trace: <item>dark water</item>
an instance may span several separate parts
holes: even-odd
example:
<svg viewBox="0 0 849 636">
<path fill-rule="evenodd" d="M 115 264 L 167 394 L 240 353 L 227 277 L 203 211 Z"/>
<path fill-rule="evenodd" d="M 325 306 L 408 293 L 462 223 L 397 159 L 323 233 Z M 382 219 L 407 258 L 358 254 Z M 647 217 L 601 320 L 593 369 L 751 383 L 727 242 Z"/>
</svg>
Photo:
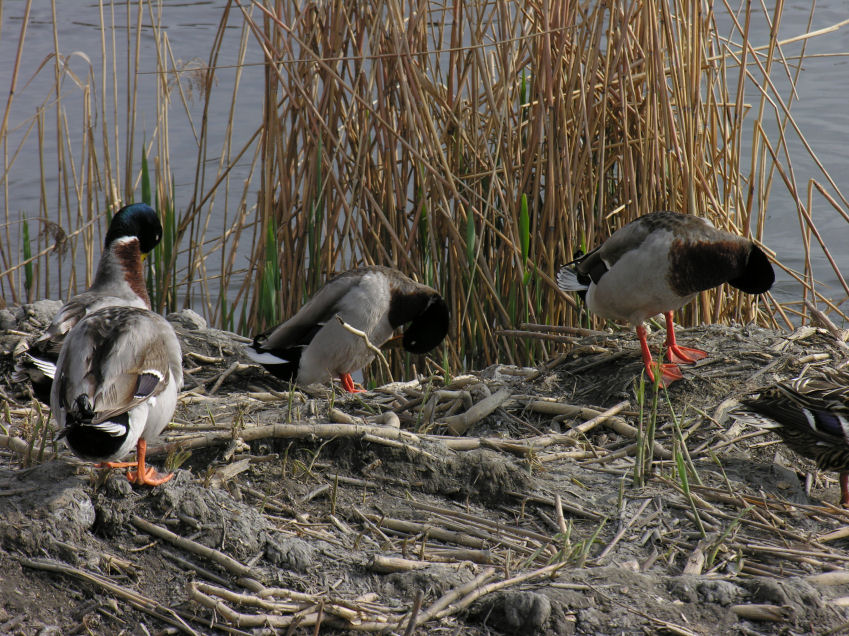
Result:
<svg viewBox="0 0 849 636">
<path fill-rule="evenodd" d="M 849 56 L 849 25 L 834 32 L 807 40 L 806 62 L 790 109 L 802 133 L 840 188 L 849 172 Z M 37 107 L 45 106 L 46 140 L 47 207 L 56 206 L 59 179 L 56 164 L 55 108 L 46 99 L 54 82 L 51 60 L 36 74 L 53 50 L 51 5 L 45 0 L 34 1 L 11 115 L 7 156 L 14 154 Z M 164 2 L 162 22 L 176 58 L 205 66 L 225 2 Z M 89 74 L 86 57 L 94 66 L 96 90 L 100 92 L 101 39 L 99 6 L 95 3 L 56 2 L 59 46 L 71 70 L 83 79 Z M 206 188 L 211 187 L 225 135 L 236 70 L 226 67 L 235 63 L 242 31 L 240 15 L 233 15 L 227 28 L 209 120 Z M 776 172 L 769 200 L 765 241 L 786 265 L 800 271 L 804 262 L 795 203 Z M 41 203 L 36 138 L 32 131 L 9 174 L 8 205 L 11 223 L 7 231 L 17 237 L 20 215 L 39 216 Z M 175 93 L 170 111 L 170 151 L 178 210 L 185 206 L 194 191 L 198 145 L 184 108 Z M 254 133 L 261 116 L 263 70 L 261 53 L 252 36 L 248 37 L 246 63 L 239 88 L 231 155 Z M 139 83 L 137 136 L 133 159 L 138 166 L 141 139 L 150 139 L 154 127 L 156 91 L 155 57 L 151 29 L 142 32 L 142 61 L 135 77 Z M 814 195 L 813 216 L 840 268 L 849 271 L 849 226 L 820 195 Z M 3 7 L 0 52 L 0 91 L 6 96 L 11 78 L 25 2 L 5 0 Z M 232 172 L 229 200 L 220 194 L 209 211 L 209 236 L 217 236 L 234 213 L 249 173 L 250 150 Z M 804 202 L 809 180 L 814 179 L 831 190 L 795 132 L 789 131 L 789 153 L 799 193 Z M 68 76 L 63 81 L 63 101 L 71 133 L 71 153 L 77 152 L 83 135 L 80 91 Z M 849 7 L 844 0 L 818 1 L 811 29 L 828 27 L 849 18 Z M 806 33 L 810 3 L 797 2 L 786 6 L 781 29 L 782 39 Z M 118 75 L 127 75 L 125 32 L 128 6 L 103 7 L 110 23 L 110 12 L 115 15 Z M 840 299 L 844 296 L 820 249 L 813 250 L 814 272 L 826 295 Z M 799 286 L 782 273 L 774 291 L 781 301 L 799 299 Z M 786 103 L 791 103 L 790 85 L 784 67 L 776 63 L 771 77 Z M 754 21 L 751 38 L 756 46 L 768 42 L 768 28 L 761 18 Z M 196 129 L 200 129 L 202 100 L 195 94 L 187 109 Z M 777 138 L 777 117 L 770 113 L 764 122 L 773 144 Z M 126 93 L 122 88 L 118 95 L 119 125 L 123 131 Z M 783 48 L 788 59 L 799 54 L 802 44 L 796 43 Z M 751 87 L 744 96 L 747 103 L 758 106 L 759 94 Z M 752 134 L 745 134 L 744 157 L 750 153 Z M 720 21 L 723 34 L 732 33 L 727 18 Z M 134 24 L 137 7 L 130 6 L 130 20 Z M 143 24 L 152 22 L 145 6 Z M 55 295 L 65 295 L 57 280 Z M 112 130 L 112 110 L 105 114 Z M 122 132 L 119 145 L 123 154 L 125 139 Z M 106 85 L 111 104 L 111 78 Z M 255 200 L 251 193 L 246 201 L 249 207 Z M 238 265 L 248 264 L 244 255 Z"/>
</svg>

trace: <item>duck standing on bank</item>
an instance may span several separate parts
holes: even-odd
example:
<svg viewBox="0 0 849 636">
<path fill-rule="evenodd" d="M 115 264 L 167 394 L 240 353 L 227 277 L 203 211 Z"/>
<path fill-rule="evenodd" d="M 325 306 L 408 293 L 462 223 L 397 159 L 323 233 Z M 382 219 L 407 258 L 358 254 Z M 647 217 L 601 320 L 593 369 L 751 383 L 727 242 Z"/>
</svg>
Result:
<svg viewBox="0 0 849 636">
<path fill-rule="evenodd" d="M 59 354 L 66 334 L 85 316 L 104 307 L 119 305 L 151 309 L 142 269 L 143 256 L 150 252 L 160 242 L 162 235 L 162 226 L 154 210 L 143 202 L 122 207 L 112 218 L 105 239 L 105 244 L 92 285 L 85 291 L 71 298 L 54 317 L 44 332 L 31 344 L 23 355 L 18 355 L 12 379 L 18 382 L 31 380 L 35 395 L 45 403 L 49 402 L 51 384 Z"/>
<path fill-rule="evenodd" d="M 557 276 L 558 287 L 564 291 L 576 291 L 584 297 L 589 311 L 606 319 L 626 321 L 635 326 L 647 375 L 654 382 L 654 366 L 643 321 L 659 313 L 665 314 L 667 335 L 665 349 L 670 363 L 661 365 L 661 383 L 666 386 L 684 377 L 676 363 L 689 364 L 708 355 L 703 351 L 679 346 L 675 338 L 672 313 L 692 300 L 697 294 L 726 282 L 745 293 L 759 294 L 771 289 L 775 276 L 772 266 L 764 252 L 750 240 L 715 228 L 705 220 L 695 216 L 671 212 L 655 212 L 638 218 L 614 232 L 602 245 L 561 268 Z"/>
<path fill-rule="evenodd" d="M 137 469 L 128 473 L 129 480 L 136 484 L 159 485 L 171 478 L 172 474 L 162 475 L 145 465 L 146 442 L 156 438 L 168 423 L 174 411 L 182 378 L 181 349 L 173 328 L 163 317 L 146 309 L 127 306 L 111 306 L 87 314 L 67 333 L 57 364 L 51 392 L 50 406 L 60 430 L 59 437 L 64 437 L 69 448 L 84 460 L 100 462 L 111 468 L 132 467 Z M 134 449 L 138 452 L 136 462 L 116 462 Z"/>
<path fill-rule="evenodd" d="M 350 332 L 337 319 L 366 334 L 372 345 L 379 347 L 391 337 L 395 329 L 409 324 L 403 334 L 402 345 L 407 351 L 417 354 L 426 353 L 438 345 L 447 333 L 449 325 L 449 311 L 444 299 L 431 287 L 418 283 L 394 269 L 378 266 L 369 266 L 345 272 L 331 279 L 291 318 L 277 327 L 256 336 L 252 345 L 246 347 L 247 355 L 277 377 L 303 385 L 325 382 L 337 376 L 347 392 L 357 392 L 350 374 L 368 364 L 374 356 L 362 337 Z"/>
<path fill-rule="evenodd" d="M 819 377 L 803 377 L 779 383 L 740 401 L 744 408 L 768 419 L 767 423 L 759 422 L 779 435 L 784 443 L 800 455 L 816 461 L 818 468 L 825 471 L 838 471 L 842 506 L 849 508 L 849 373 L 832 370 Z"/>
</svg>

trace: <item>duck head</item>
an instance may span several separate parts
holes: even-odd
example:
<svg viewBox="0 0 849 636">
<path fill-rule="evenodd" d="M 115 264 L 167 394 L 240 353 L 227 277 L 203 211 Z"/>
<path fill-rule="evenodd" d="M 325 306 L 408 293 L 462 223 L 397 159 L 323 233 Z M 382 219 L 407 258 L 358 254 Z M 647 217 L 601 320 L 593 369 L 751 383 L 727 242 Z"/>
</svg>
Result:
<svg viewBox="0 0 849 636">
<path fill-rule="evenodd" d="M 139 249 L 142 254 L 146 254 L 156 247 L 162 237 L 162 225 L 154 209 L 145 203 L 135 203 L 123 207 L 116 213 L 111 222 L 105 240 L 106 249 L 117 239 L 128 237 L 136 237 L 139 241 Z"/>
<path fill-rule="evenodd" d="M 772 286 L 775 279 L 775 275 L 773 267 L 765 253 L 757 246 L 752 244 L 748 256 L 745 268 L 740 276 L 734 279 L 728 280 L 729 284 L 746 293 L 753 294 L 760 294 L 769 290 Z"/>
<path fill-rule="evenodd" d="M 449 312 L 446 302 L 436 291 L 428 289 L 411 294 L 400 295 L 392 300 L 390 311 L 389 320 L 393 327 L 409 323 L 403 334 L 402 344 L 405 350 L 415 354 L 422 354 L 429 351 L 441 343 L 448 331 L 449 325 Z"/>
</svg>

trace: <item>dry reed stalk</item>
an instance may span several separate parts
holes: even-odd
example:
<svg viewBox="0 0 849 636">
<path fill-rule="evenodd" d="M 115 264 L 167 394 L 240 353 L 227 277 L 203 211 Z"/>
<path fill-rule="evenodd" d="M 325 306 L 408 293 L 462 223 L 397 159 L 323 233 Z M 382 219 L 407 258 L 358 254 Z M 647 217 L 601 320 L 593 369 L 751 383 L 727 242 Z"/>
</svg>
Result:
<svg viewBox="0 0 849 636">
<path fill-rule="evenodd" d="M 198 633 L 182 620 L 173 609 L 161 605 L 155 601 L 131 589 L 118 584 L 106 577 L 94 572 L 68 565 L 64 563 L 48 559 L 30 559 L 22 556 L 20 561 L 23 566 L 35 569 L 48 571 L 79 579 L 95 586 L 125 601 L 133 607 L 160 620 L 172 625 L 181 632 L 196 636 Z"/>
<path fill-rule="evenodd" d="M 166 29 L 168 7 L 143 0 L 120 9 L 100 6 L 101 61 L 74 75 L 60 40 L 61 7 L 55 2 L 52 52 L 53 94 L 25 125 L 38 134 L 25 135 L 41 152 L 39 223 L 60 228 L 68 235 L 66 256 L 59 253 L 60 241 L 44 231 L 31 253 L 37 288 L 47 295 L 70 295 L 89 283 L 106 219 L 120 204 L 139 199 L 141 153 L 149 158 L 152 201 L 160 210 L 173 209 L 173 223 L 154 267 L 158 309 L 192 304 L 215 324 L 252 333 L 292 314 L 333 272 L 363 263 L 392 264 L 438 289 L 449 301 L 454 319 L 445 345 L 430 355 L 437 365 L 454 369 L 487 365 L 500 360 L 534 363 L 557 345 L 542 338 L 506 339 L 498 335 L 527 322 L 600 328 L 600 321 L 581 326 L 576 302 L 555 290 L 554 273 L 578 249 L 586 250 L 635 217 L 657 209 L 675 209 L 708 217 L 715 225 L 762 239 L 770 193 L 776 184 L 790 193 L 799 213 L 803 271 L 789 273 L 803 284 L 803 300 L 824 300 L 835 313 L 840 309 L 819 291 L 810 251 L 820 248 L 847 295 L 828 236 L 816 223 L 825 210 L 849 221 L 849 202 L 790 113 L 810 37 L 824 37 L 840 25 L 777 40 L 783 8 L 729 4 L 708 7 L 681 0 L 636 0 L 579 7 L 534 1 L 521 6 L 488 1 L 442 5 L 372 0 L 352 8 L 340 3 L 229 2 L 223 7 L 203 67 L 182 65 L 173 55 Z M 681 324 L 736 320 L 772 325 L 808 319 L 808 312 L 722 288 L 704 294 L 681 313 Z M 8 136 L 16 102 L 9 93 L 2 121 L 5 241 L 0 242 L 0 293 L 14 302 L 21 300 L 25 265 L 9 208 L 9 182 L 20 147 L 9 153 Z M 246 139 L 233 138 L 241 82 L 261 71 L 265 90 L 262 118 Z M 197 145 L 196 159 L 186 166 L 172 160 L 173 127 L 186 127 Z M 788 148 L 797 139 L 818 170 L 803 192 Z M 139 93 L 156 93 L 154 124 L 141 140 Z M 65 105 L 82 104 L 84 138 L 74 145 Z M 387 357 L 393 374 L 402 376 L 423 363 L 395 350 Z M 756 23 L 768 21 L 774 26 L 765 46 L 755 47 L 748 36 Z M 228 122 L 208 121 L 214 99 L 229 103 Z M 173 201 L 174 181 L 195 184 L 188 200 Z M 27 53 L 28 2 L 20 31 L 17 61 Z M 142 16 L 150 26 L 152 60 L 144 48 Z M 237 70 L 226 87 L 215 87 L 224 68 Z M 248 164 L 243 183 L 232 182 L 233 167 Z M 777 69 L 790 80 L 787 92 L 772 82 Z M 265 65 L 245 65 L 250 51 L 261 52 Z M 752 136 L 751 155 L 741 155 L 743 134 Z M 768 135 L 763 124 L 775 115 L 778 131 Z M 719 33 L 720 18 L 731 25 L 731 38 Z M 234 52 L 225 34 L 240 28 Z M 746 89 L 757 91 L 754 105 L 745 103 Z M 56 150 L 47 156 L 47 140 L 56 137 Z M 12 68 L 13 91 L 19 74 L 19 61 Z M 786 55 L 790 46 L 802 47 L 797 57 Z M 117 68 L 121 50 L 128 66 Z M 378 382 L 386 372 L 372 368 Z"/>
</svg>

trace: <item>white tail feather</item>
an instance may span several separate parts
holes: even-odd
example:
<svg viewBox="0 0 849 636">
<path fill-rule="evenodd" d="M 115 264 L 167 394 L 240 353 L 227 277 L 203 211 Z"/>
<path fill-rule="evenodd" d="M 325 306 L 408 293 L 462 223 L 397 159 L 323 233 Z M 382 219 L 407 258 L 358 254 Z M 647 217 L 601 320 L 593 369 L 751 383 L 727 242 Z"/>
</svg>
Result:
<svg viewBox="0 0 849 636">
<path fill-rule="evenodd" d="M 52 380 L 55 376 L 56 368 L 55 364 L 49 361 L 38 358 L 28 353 L 26 353 L 27 357 L 37 369 Z"/>
<path fill-rule="evenodd" d="M 781 424 L 762 415 L 745 410 L 745 406 L 741 405 L 731 410 L 728 414 L 735 420 L 757 428 L 768 429 L 772 430 L 782 428 Z"/>
<path fill-rule="evenodd" d="M 576 272 L 570 266 L 564 266 L 557 273 L 556 279 L 558 287 L 563 291 L 580 291 L 587 290 L 589 286 L 579 283 Z"/>
<path fill-rule="evenodd" d="M 250 346 L 246 346 L 244 349 L 245 354 L 253 361 L 262 364 L 285 364 L 289 361 L 268 352 L 260 352 Z"/>
<path fill-rule="evenodd" d="M 127 432 L 127 426 L 121 423 L 108 421 L 105 421 L 100 423 L 88 425 L 111 436 L 117 437 L 125 435 Z"/>
</svg>

